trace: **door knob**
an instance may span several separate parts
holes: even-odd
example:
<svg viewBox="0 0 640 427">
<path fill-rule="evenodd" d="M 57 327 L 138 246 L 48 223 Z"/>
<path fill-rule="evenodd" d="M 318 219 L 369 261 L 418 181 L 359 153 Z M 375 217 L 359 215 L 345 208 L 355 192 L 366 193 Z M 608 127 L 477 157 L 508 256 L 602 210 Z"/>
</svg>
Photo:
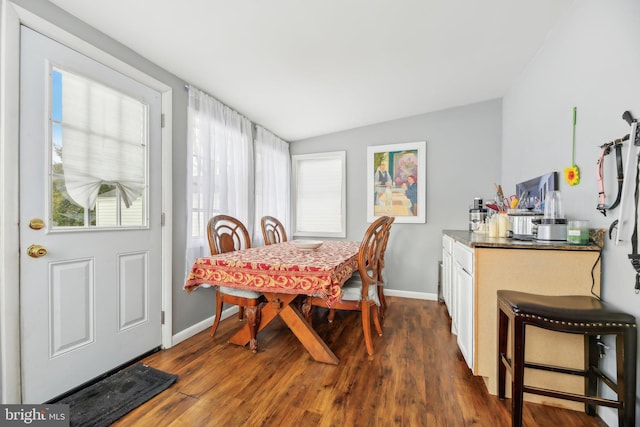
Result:
<svg viewBox="0 0 640 427">
<path fill-rule="evenodd" d="M 40 245 L 32 245 L 27 248 L 27 253 L 30 257 L 37 258 L 45 256 L 47 253 L 47 249 L 44 247 Z"/>
</svg>

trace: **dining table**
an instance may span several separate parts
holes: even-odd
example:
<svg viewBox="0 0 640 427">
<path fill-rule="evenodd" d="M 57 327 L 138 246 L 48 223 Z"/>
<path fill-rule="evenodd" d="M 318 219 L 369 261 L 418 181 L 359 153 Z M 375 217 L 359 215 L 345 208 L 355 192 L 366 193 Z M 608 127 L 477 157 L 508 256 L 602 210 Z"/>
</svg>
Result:
<svg viewBox="0 0 640 427">
<path fill-rule="evenodd" d="M 281 318 L 302 344 L 315 361 L 338 365 L 339 359 L 316 332 L 293 302 L 298 295 L 320 295 L 329 309 L 342 298 L 342 286 L 358 267 L 357 259 L 360 242 L 336 240 L 326 240 L 318 247 L 313 249 L 307 248 L 290 241 L 264 246 L 245 249 L 216 255 L 197 258 L 191 268 L 184 286 L 185 291 L 189 293 L 202 286 L 223 286 L 260 292 L 264 295 L 267 301 L 261 308 L 261 313 L 258 333 L 277 317 Z M 250 325 L 246 324 L 228 342 L 245 347 L 251 338 Z"/>
</svg>

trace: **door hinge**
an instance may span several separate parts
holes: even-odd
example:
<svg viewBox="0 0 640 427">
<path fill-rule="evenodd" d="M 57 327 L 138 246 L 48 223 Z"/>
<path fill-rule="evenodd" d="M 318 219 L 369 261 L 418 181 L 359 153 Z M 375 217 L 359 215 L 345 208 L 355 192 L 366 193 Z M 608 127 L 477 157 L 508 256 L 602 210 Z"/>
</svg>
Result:
<svg viewBox="0 0 640 427">
<path fill-rule="evenodd" d="M 161 324 L 164 325 L 165 323 L 165 311 L 161 311 Z"/>
<path fill-rule="evenodd" d="M 161 215 L 161 226 L 165 226 L 165 214 L 164 211 Z"/>
<path fill-rule="evenodd" d="M 161 128 L 164 128 L 165 126 L 165 115 L 163 112 L 161 115 Z"/>
</svg>

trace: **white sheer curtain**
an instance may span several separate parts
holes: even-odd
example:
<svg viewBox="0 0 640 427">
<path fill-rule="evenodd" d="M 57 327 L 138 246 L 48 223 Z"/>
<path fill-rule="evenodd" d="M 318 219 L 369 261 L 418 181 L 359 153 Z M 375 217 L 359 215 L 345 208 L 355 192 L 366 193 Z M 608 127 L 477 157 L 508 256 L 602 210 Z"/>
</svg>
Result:
<svg viewBox="0 0 640 427">
<path fill-rule="evenodd" d="M 253 231 L 254 217 L 253 195 L 254 191 L 254 175 L 252 133 L 250 121 L 207 94 L 192 86 L 188 86 L 188 133 L 187 156 L 187 205 L 188 209 L 187 222 L 186 269 L 189 270 L 194 260 L 199 257 L 210 254 L 206 231 L 206 224 L 211 217 L 217 214 L 231 215 L 243 222 L 251 235 Z"/>
<path fill-rule="evenodd" d="M 283 223 L 287 236 L 291 239 L 290 196 L 291 168 L 291 160 L 288 143 L 279 138 L 260 126 L 256 126 L 255 154 L 256 158 L 255 203 L 256 220 L 253 237 L 254 246 L 263 245 L 264 241 L 261 231 L 260 222 L 262 216 L 267 215 L 275 217 Z"/>
</svg>

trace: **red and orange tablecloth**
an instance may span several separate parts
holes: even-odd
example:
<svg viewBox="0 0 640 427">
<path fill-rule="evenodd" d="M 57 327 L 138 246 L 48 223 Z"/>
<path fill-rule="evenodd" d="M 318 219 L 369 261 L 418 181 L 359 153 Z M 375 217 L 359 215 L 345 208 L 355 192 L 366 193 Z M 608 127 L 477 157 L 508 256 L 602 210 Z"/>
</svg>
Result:
<svg viewBox="0 0 640 427">
<path fill-rule="evenodd" d="M 183 288 L 189 293 L 199 286 L 205 284 L 224 286 L 261 292 L 295 294 L 320 294 L 330 307 L 342 297 L 341 286 L 357 268 L 357 255 L 360 243 L 349 241 L 326 241 L 317 249 L 305 251 L 298 248 L 290 241 L 282 243 L 232 252 L 196 259 Z"/>
</svg>

